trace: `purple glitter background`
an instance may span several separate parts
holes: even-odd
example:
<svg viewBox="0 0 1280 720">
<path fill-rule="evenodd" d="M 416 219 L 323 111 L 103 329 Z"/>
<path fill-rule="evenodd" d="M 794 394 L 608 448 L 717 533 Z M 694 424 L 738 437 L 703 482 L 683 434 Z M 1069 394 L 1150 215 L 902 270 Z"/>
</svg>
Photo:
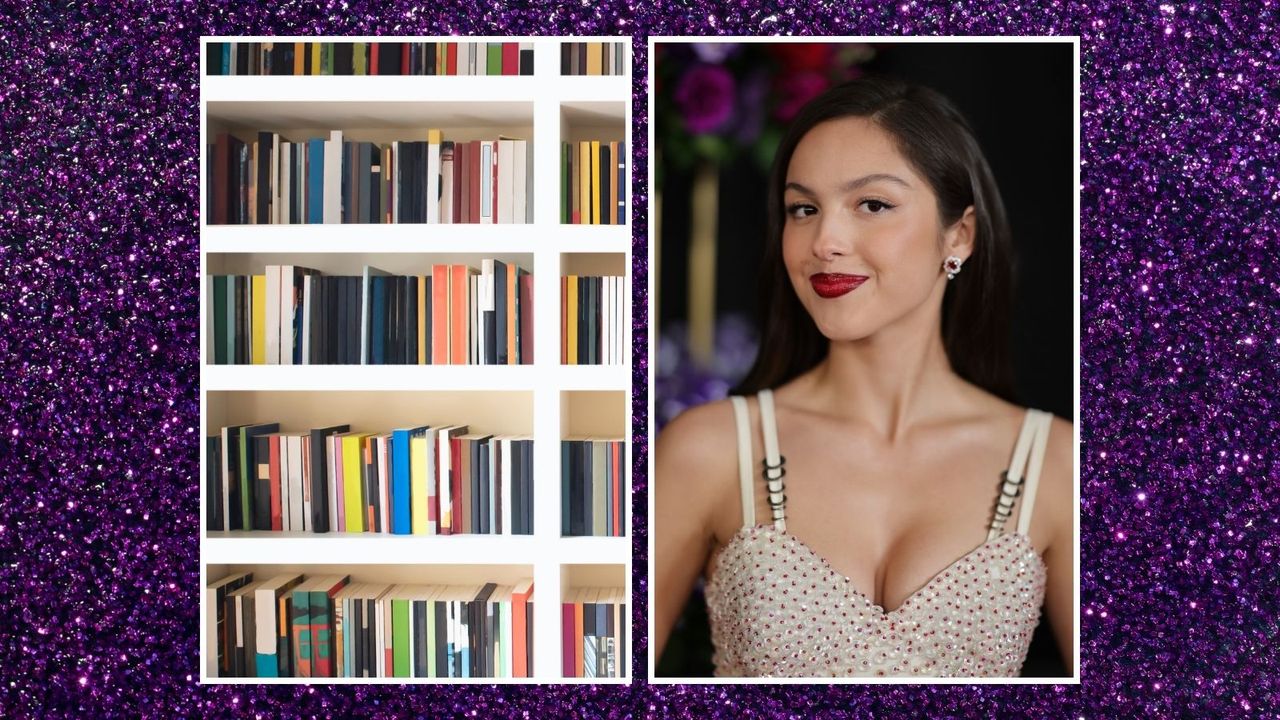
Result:
<svg viewBox="0 0 1280 720">
<path fill-rule="evenodd" d="M 1276 715 L 1280 704 L 1280 460 L 1271 448 L 1280 418 L 1272 399 L 1280 377 L 1280 261 L 1276 259 L 1280 186 L 1280 64 L 1275 3 L 1175 4 L 1056 1 L 1042 7 L 973 2 L 783 2 L 771 10 L 743 0 L 726 9 L 696 0 L 626 4 L 604 0 L 567 7 L 446 0 L 420 9 L 403 2 L 281 3 L 274 8 L 161 0 L 79 5 L 7 2 L 0 6 L 0 661 L 0 716 L 463 716 L 863 717 L 895 715 L 1112 717 Z M 1082 42 L 1082 686 L 646 686 L 224 686 L 198 684 L 198 52 L 200 35 L 274 34 L 531 34 L 630 35 L 634 36 L 634 198 L 642 209 L 646 198 L 646 48 L 650 34 L 1079 34 Z M 635 517 L 646 517 L 646 220 L 635 213 Z M 635 531 L 635 677 L 646 677 L 646 533 Z"/>
</svg>

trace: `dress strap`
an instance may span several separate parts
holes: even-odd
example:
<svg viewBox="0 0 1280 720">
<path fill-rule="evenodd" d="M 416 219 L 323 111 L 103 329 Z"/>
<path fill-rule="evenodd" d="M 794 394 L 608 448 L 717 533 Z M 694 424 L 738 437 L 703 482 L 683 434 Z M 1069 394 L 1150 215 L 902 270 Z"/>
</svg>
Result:
<svg viewBox="0 0 1280 720">
<path fill-rule="evenodd" d="M 755 506 L 752 487 L 750 425 L 747 404 L 745 398 L 738 396 L 731 396 L 734 412 L 737 435 L 738 459 L 744 527 L 751 527 L 755 525 Z"/>
<path fill-rule="evenodd" d="M 1049 427 L 1052 415 L 1042 411 L 1028 408 L 1015 446 L 1011 464 L 1004 474 L 993 520 L 989 528 L 988 541 L 1001 534 L 1018 496 L 1023 493 L 1025 481 L 1026 491 L 1019 517 L 1017 529 L 1018 533 L 1025 533 L 1029 524 L 1034 497 Z M 1031 458 L 1031 466 L 1026 468 L 1029 454 Z M 1029 472 L 1024 479 L 1024 468 Z"/>
<path fill-rule="evenodd" d="M 772 392 L 766 388 L 758 393 L 764 439 L 765 456 L 762 473 L 765 479 L 769 503 L 775 527 L 782 532 L 786 532 L 785 511 L 785 459 L 779 452 L 776 423 Z"/>
</svg>

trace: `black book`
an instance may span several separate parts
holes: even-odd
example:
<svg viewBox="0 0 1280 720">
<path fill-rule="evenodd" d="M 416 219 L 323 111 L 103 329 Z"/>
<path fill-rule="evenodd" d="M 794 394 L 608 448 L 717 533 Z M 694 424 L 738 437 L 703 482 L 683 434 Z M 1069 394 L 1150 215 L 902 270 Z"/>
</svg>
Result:
<svg viewBox="0 0 1280 720">
<path fill-rule="evenodd" d="M 304 59 L 303 66 L 303 75 L 313 75 L 313 47 L 314 43 L 307 42 L 303 44 Z"/>
<path fill-rule="evenodd" d="M 508 532 L 512 534 L 524 534 L 523 520 L 524 516 L 524 504 L 528 501 L 525 497 L 520 479 L 522 464 L 518 459 L 520 454 L 519 446 L 522 441 L 513 439 L 510 444 L 510 452 L 502 458 L 501 462 L 510 466 L 509 475 L 511 479 L 508 487 L 504 488 L 504 492 L 510 493 L 512 510 L 511 526 Z"/>
<path fill-rule="evenodd" d="M 525 76 L 529 76 L 533 75 L 533 66 L 534 54 L 532 49 L 521 49 L 519 52 L 519 75 Z"/>
<path fill-rule="evenodd" d="M 600 634 L 597 629 L 596 604 L 588 602 L 583 602 L 583 632 L 584 638 L 597 636 Z"/>
<path fill-rule="evenodd" d="M 273 74 L 283 76 L 292 75 L 295 62 L 295 45 L 291 42 L 277 44 L 274 56 L 277 60 L 273 69 Z"/>
<path fill-rule="evenodd" d="M 570 443 L 570 470 L 569 481 L 570 503 L 570 518 L 569 535 L 574 536 L 582 535 L 584 509 L 581 470 L 581 447 L 583 443 L 579 441 L 574 441 Z"/>
<path fill-rule="evenodd" d="M 230 657 L 231 677 L 246 677 L 246 666 L 244 660 L 244 651 L 242 646 L 237 645 L 236 638 L 243 637 L 240 619 L 236 611 L 239 601 L 236 596 L 228 596 L 224 605 L 224 613 L 227 624 L 229 642 L 228 650 Z"/>
<path fill-rule="evenodd" d="M 354 43 L 350 42 L 336 42 L 333 48 L 333 71 L 334 75 L 341 75 L 348 76 L 353 74 L 354 62 L 353 58 L 354 48 Z"/>
<path fill-rule="evenodd" d="M 616 167 L 611 162 L 611 152 L 607 142 L 601 142 L 599 154 L 600 181 L 599 204 L 597 210 L 599 219 L 616 217 L 617 209 L 616 204 L 612 204 L 610 196 L 610 174 L 616 174 Z"/>
<path fill-rule="evenodd" d="M 446 614 L 449 604 L 444 601 L 433 601 L 435 610 L 434 615 L 436 645 L 434 649 L 437 672 L 437 677 L 450 677 L 448 659 Z"/>
<path fill-rule="evenodd" d="M 566 42 L 561 44 L 561 75 L 570 75 L 572 72 L 572 66 L 571 59 L 575 44 Z"/>
<path fill-rule="evenodd" d="M 425 364 L 432 364 L 432 339 L 433 335 L 432 324 L 432 277 L 428 275 L 422 278 L 421 282 L 425 284 L 425 316 L 423 319 L 425 355 Z"/>
<path fill-rule="evenodd" d="M 278 677 L 295 677 L 293 665 L 294 655 L 291 639 L 292 633 L 288 632 L 282 635 L 277 632 L 277 653 Z M 284 594 L 285 616 L 285 622 L 290 622 L 293 614 L 292 591 Z"/>
<path fill-rule="evenodd" d="M 244 42 L 238 42 L 234 44 L 235 68 L 233 74 L 238 75 L 245 75 L 250 74 L 250 43 Z"/>
<path fill-rule="evenodd" d="M 584 42 L 578 42 L 576 46 L 578 57 L 579 75 L 587 75 L 588 60 L 587 62 L 588 47 L 588 43 Z"/>
<path fill-rule="evenodd" d="M 329 518 L 329 489 L 327 457 L 327 448 L 328 438 L 334 434 L 349 432 L 349 425 L 339 425 L 331 427 L 312 429 L 310 434 L 311 466 L 312 499 L 311 506 L 312 515 L 309 526 L 313 532 L 321 533 L 330 531 Z"/>
<path fill-rule="evenodd" d="M 380 494 L 376 445 L 373 437 L 361 440 L 361 446 L 367 441 L 371 446 L 371 450 L 366 454 L 360 449 L 368 460 L 361 463 L 362 473 L 362 493 L 360 510 L 366 516 L 362 518 L 365 532 L 377 532 L 381 531 L 380 514 Z M 370 507 L 372 511 L 372 519 L 367 518 Z"/>
<path fill-rule="evenodd" d="M 437 55 L 435 43 L 427 43 L 425 47 L 423 69 L 423 74 L 428 75 L 434 75 L 438 74 L 437 67 Z"/>
<path fill-rule="evenodd" d="M 270 220 L 270 211 L 271 207 L 270 198 L 272 188 L 271 175 L 271 156 L 273 145 L 273 133 L 259 131 L 258 136 L 257 179 L 256 178 L 257 191 L 255 200 L 257 224 L 268 224 Z"/>
<path fill-rule="evenodd" d="M 406 295 L 406 343 L 405 364 L 416 364 L 418 354 L 417 350 L 419 341 L 418 330 L 418 299 L 420 278 L 416 276 L 410 276 L 405 279 L 407 288 Z"/>
<path fill-rule="evenodd" d="M 350 624 L 346 631 L 352 636 L 351 677 L 365 677 L 364 622 L 364 606 L 365 600 L 361 598 L 352 598 Z"/>
<path fill-rule="evenodd" d="M 426 615 L 426 600 L 413 600 L 411 606 L 412 617 L 411 619 L 416 641 L 413 646 L 414 653 L 412 675 L 414 677 L 428 677 L 428 657 Z"/>
<path fill-rule="evenodd" d="M 479 458 L 480 489 L 479 496 L 480 500 L 479 533 L 490 534 L 493 530 L 490 525 L 490 512 L 493 500 L 490 491 L 490 485 L 489 481 L 491 472 L 490 443 L 486 440 L 477 442 Z"/>
<path fill-rule="evenodd" d="M 580 521 L 580 535 L 589 535 L 593 534 L 594 520 L 593 514 L 592 459 L 592 453 L 593 449 L 591 441 L 583 441 L 579 443 L 580 451 L 579 475 L 583 500 L 582 505 L 583 510 Z"/>
<path fill-rule="evenodd" d="M 206 44 L 205 48 L 206 52 L 206 75 L 221 75 L 225 74 L 222 64 L 222 49 L 223 43 L 217 43 L 211 42 Z"/>
<path fill-rule="evenodd" d="M 627 617 L 627 608 L 625 603 L 619 603 L 619 621 L 617 631 L 618 642 L 617 647 L 618 668 L 617 673 L 618 677 L 626 676 L 623 666 L 625 656 Z"/>
<path fill-rule="evenodd" d="M 225 452 L 225 471 L 227 500 L 226 509 L 227 514 L 225 527 L 229 530 L 244 530 L 249 529 L 243 519 L 241 498 L 239 438 L 244 426 L 229 426 L 224 428 L 226 435 L 224 448 Z"/>
<path fill-rule="evenodd" d="M 246 341 L 248 336 L 246 329 L 249 305 L 247 301 L 248 287 L 245 276 L 236 275 L 234 281 L 236 306 L 235 311 L 235 332 L 236 364 L 248 364 L 249 353 L 250 349 Z"/>
<path fill-rule="evenodd" d="M 334 345 L 333 350 L 336 364 L 344 364 L 348 362 L 347 357 L 349 341 L 348 334 L 349 290 L 348 286 L 349 276 L 334 277 L 335 289 L 331 301 L 334 306 Z"/>
<path fill-rule="evenodd" d="M 253 487 L 253 529 L 271 531 L 271 488 L 270 465 L 270 442 L 268 436 L 260 435 L 254 438 L 255 463 L 252 465 L 254 482 Z"/>
<path fill-rule="evenodd" d="M 523 534 L 530 535 L 534 534 L 533 485 L 533 439 L 525 439 L 518 442 L 521 449 L 521 482 L 524 512 L 523 529 Z"/>
<path fill-rule="evenodd" d="M 222 496 L 222 472 L 221 435 L 215 435 L 206 437 L 206 531 L 221 531 L 224 527 Z"/>
<path fill-rule="evenodd" d="M 360 316 L 361 308 L 362 276 L 348 276 L 346 280 L 345 297 L 347 308 L 344 317 L 344 326 L 342 330 L 346 340 L 345 363 L 350 364 L 361 364 L 360 356 L 361 344 L 360 340 L 361 326 Z"/>
<path fill-rule="evenodd" d="M 573 490 L 575 486 L 572 481 L 573 473 L 573 459 L 572 441 L 562 439 L 561 444 L 561 530 L 562 536 L 569 536 L 573 534 L 571 520 L 573 516 L 573 509 L 576 505 L 576 499 Z"/>
<path fill-rule="evenodd" d="M 471 461 L 469 465 L 469 477 L 465 479 L 470 485 L 470 494 L 471 498 L 470 509 L 470 521 L 471 531 L 474 535 L 481 533 L 481 503 L 482 499 L 481 490 L 482 480 L 480 476 L 480 460 L 477 439 L 469 440 Z"/>
<path fill-rule="evenodd" d="M 379 60 L 378 75 L 402 75 L 402 43 L 394 42 L 384 42 L 379 44 Z"/>
<path fill-rule="evenodd" d="M 354 144 L 349 141 L 344 141 L 341 148 L 340 189 L 340 211 L 341 217 L 340 222 L 345 224 L 354 222 L 354 212 L 352 202 L 352 173 L 354 166 Z"/>
<path fill-rule="evenodd" d="M 507 312 L 508 298 L 507 288 L 508 278 L 508 273 L 514 270 L 501 261 L 495 260 L 493 278 L 495 285 L 495 317 L 496 337 L 495 360 L 497 364 L 504 365 L 508 363 L 510 349 L 507 343 L 508 336 L 507 329 L 510 319 Z"/>
<path fill-rule="evenodd" d="M 589 356 L 587 346 L 588 329 L 587 324 L 588 320 L 587 307 L 588 303 L 587 290 L 587 278 L 581 275 L 577 278 L 578 286 L 578 296 L 579 300 L 577 312 L 578 320 L 578 356 L 577 363 L 587 364 Z"/>
</svg>

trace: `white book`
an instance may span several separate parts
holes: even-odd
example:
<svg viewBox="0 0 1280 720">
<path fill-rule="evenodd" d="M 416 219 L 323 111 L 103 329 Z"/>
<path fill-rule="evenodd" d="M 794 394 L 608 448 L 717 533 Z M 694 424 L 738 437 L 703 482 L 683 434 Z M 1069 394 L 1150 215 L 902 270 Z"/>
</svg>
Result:
<svg viewBox="0 0 1280 720">
<path fill-rule="evenodd" d="M 494 185 L 493 176 L 496 169 L 495 145 L 494 141 L 481 141 L 480 146 L 480 197 L 479 220 L 480 224 L 494 224 L 493 210 L 494 206 L 493 197 L 493 189 Z"/>
<path fill-rule="evenodd" d="M 312 316 L 311 309 L 312 297 L 314 290 L 314 275 L 308 274 L 303 277 L 303 291 L 301 308 L 302 316 L 301 343 L 302 347 L 301 354 L 301 364 L 310 364 L 311 350 L 310 343 Z"/>
<path fill-rule="evenodd" d="M 266 265 L 265 338 L 266 364 L 273 365 L 280 364 L 280 274 L 281 265 Z"/>
<path fill-rule="evenodd" d="M 392 197 L 393 199 L 391 203 L 392 222 L 398 224 L 401 222 L 400 213 L 400 209 L 402 202 L 402 195 L 401 191 L 402 185 L 400 178 L 401 173 L 399 163 L 400 156 L 399 149 L 399 142 L 394 140 L 391 144 L 391 154 L 393 161 L 391 172 L 394 176 L 391 185 Z"/>
<path fill-rule="evenodd" d="M 299 533 L 305 529 L 304 499 L 305 489 L 303 477 L 304 457 L 302 450 L 303 435 L 294 434 L 286 437 L 289 468 L 289 530 Z"/>
<path fill-rule="evenodd" d="M 605 276 L 602 281 L 603 289 L 601 296 L 602 304 L 602 337 L 601 341 L 602 353 L 602 364 L 612 364 L 612 353 L 613 347 L 612 338 L 613 320 L 611 312 L 612 307 L 612 277 Z"/>
<path fill-rule="evenodd" d="M 270 158 L 270 183 L 269 194 L 271 206 L 268 223 L 279 223 L 280 199 L 280 185 L 279 180 L 281 143 L 279 134 L 274 132 Z"/>
<path fill-rule="evenodd" d="M 479 312 L 478 294 L 479 275 L 468 275 L 468 336 L 470 340 L 469 345 L 469 363 L 477 364 L 482 361 L 479 357 L 479 348 L 483 333 L 478 332 L 477 316 Z"/>
<path fill-rule="evenodd" d="M 281 516 L 281 531 L 288 532 L 292 529 L 290 506 L 292 500 L 291 495 L 290 470 L 290 459 L 288 454 L 287 437 L 281 434 L 275 434 L 280 445 L 279 452 L 279 485 Z"/>
<path fill-rule="evenodd" d="M 278 628 L 277 591 L 296 585 L 302 576 L 295 573 L 284 573 L 271 578 L 254 590 L 256 635 L 255 642 L 257 654 L 273 656 L 277 654 L 277 636 Z"/>
<path fill-rule="evenodd" d="M 513 144 L 512 189 L 512 219 L 508 222 L 521 223 L 528 222 L 527 192 L 528 188 L 528 151 L 529 143 L 524 140 L 514 140 Z"/>
<path fill-rule="evenodd" d="M 514 221 L 513 217 L 514 207 L 514 141 L 501 139 L 497 141 L 497 215 L 495 222 L 503 224 L 510 224 Z"/>
<path fill-rule="evenodd" d="M 509 535 L 513 534 L 512 516 L 514 491 L 511 468 L 512 446 L 510 437 L 503 437 L 500 441 L 499 453 L 500 459 L 499 466 L 501 474 L 501 481 L 503 490 L 502 507 L 502 526 L 503 534 Z"/>
<path fill-rule="evenodd" d="M 476 50 L 476 75 L 484 76 L 488 74 L 487 50 L 482 46 Z"/>
<path fill-rule="evenodd" d="M 530 141 L 527 145 L 525 164 L 526 170 L 526 194 L 525 199 L 526 205 L 525 222 L 530 224 L 534 222 L 534 198 L 535 192 L 534 175 L 535 177 L 533 155 L 534 144 Z"/>
<path fill-rule="evenodd" d="M 338 492 L 336 472 L 336 453 L 337 433 L 325 437 L 326 469 L 326 489 L 328 496 L 329 527 L 332 532 L 338 532 L 337 505 L 342 499 L 342 495 Z"/>
<path fill-rule="evenodd" d="M 500 489 L 500 485 L 496 482 L 500 477 L 500 473 L 495 466 L 495 453 L 497 443 L 491 441 L 487 443 L 489 447 L 488 475 L 486 479 L 488 487 L 488 525 L 490 534 L 498 534 L 498 528 L 497 524 L 500 513 L 499 504 L 494 500 L 500 496 L 496 491 Z"/>
<path fill-rule="evenodd" d="M 292 204 L 292 154 L 293 144 L 285 140 L 281 145 L 280 151 L 281 159 L 279 193 L 279 223 L 287 225 L 290 221 L 290 212 Z"/>
<path fill-rule="evenodd" d="M 415 497 L 421 492 L 423 497 L 427 498 L 426 507 L 430 508 L 433 500 L 438 500 L 437 493 L 437 481 L 436 454 L 434 450 L 437 446 L 437 438 L 439 434 L 439 430 L 435 428 L 428 428 L 425 434 L 425 472 L 422 481 L 426 487 L 414 487 L 412 491 Z M 433 522 L 428 515 L 426 526 L 428 535 L 438 534 L 438 524 L 439 510 L 437 504 L 437 520 Z"/>
<path fill-rule="evenodd" d="M 440 191 L 441 175 L 441 150 L 442 134 L 440 130 L 433 129 L 428 131 L 428 144 L 426 176 L 427 199 L 426 197 L 427 215 L 426 222 L 434 224 L 441 222 L 441 195 Z"/>
<path fill-rule="evenodd" d="M 380 496 L 379 509 L 379 521 L 383 533 L 389 533 L 388 516 L 390 474 L 387 465 L 387 455 L 385 451 L 390 436 L 382 436 L 374 446 L 377 455 L 376 459 L 379 476 L 379 491 Z"/>
<path fill-rule="evenodd" d="M 311 497 L 312 489 L 311 445 L 310 436 L 304 433 L 299 438 L 299 453 L 301 472 L 301 516 L 299 529 L 303 531 L 309 531 L 313 529 Z"/>
</svg>

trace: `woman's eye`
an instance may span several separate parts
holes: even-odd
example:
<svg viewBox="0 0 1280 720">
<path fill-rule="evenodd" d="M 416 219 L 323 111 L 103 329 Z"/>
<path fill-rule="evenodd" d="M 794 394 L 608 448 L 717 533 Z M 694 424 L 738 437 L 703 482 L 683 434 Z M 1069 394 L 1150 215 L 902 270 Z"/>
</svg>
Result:
<svg viewBox="0 0 1280 720">
<path fill-rule="evenodd" d="M 787 206 L 787 214 L 791 217 L 798 219 L 808 217 L 816 212 L 816 208 L 811 205 L 800 203 L 793 203 Z"/>
<path fill-rule="evenodd" d="M 863 200 L 860 204 L 873 214 L 878 214 L 886 210 L 893 208 L 894 206 L 882 201 L 873 199 Z"/>
</svg>

